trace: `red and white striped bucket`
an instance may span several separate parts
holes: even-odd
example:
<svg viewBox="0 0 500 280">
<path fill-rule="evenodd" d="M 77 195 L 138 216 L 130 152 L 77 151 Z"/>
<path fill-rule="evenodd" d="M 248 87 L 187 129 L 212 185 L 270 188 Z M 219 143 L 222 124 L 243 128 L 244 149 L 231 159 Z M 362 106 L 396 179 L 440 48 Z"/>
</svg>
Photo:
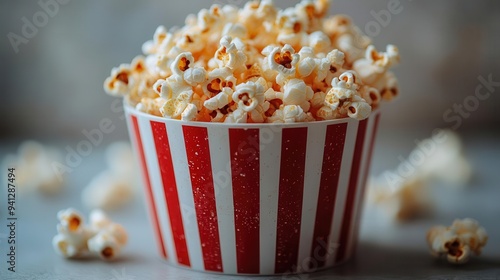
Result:
<svg viewBox="0 0 500 280">
<path fill-rule="evenodd" d="M 355 250 L 362 204 L 380 113 L 376 110 L 369 119 L 361 121 L 351 119 L 293 124 L 232 124 L 189 122 L 165 119 L 142 113 L 125 104 L 131 138 L 142 168 L 149 213 L 162 257 L 173 264 L 196 270 L 229 274 L 248 274 L 263 275 L 308 272 L 333 266 L 347 260 Z"/>
</svg>

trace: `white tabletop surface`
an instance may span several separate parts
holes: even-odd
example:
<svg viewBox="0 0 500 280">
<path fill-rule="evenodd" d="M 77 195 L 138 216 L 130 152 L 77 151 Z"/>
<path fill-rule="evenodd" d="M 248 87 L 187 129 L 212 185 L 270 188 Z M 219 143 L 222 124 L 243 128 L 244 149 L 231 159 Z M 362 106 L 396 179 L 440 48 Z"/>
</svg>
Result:
<svg viewBox="0 0 500 280">
<path fill-rule="evenodd" d="M 283 277 L 260 277 L 256 279 L 367 279 L 380 278 L 461 279 L 500 279 L 500 146 L 500 135 L 480 135 L 465 137 L 467 154 L 476 171 L 474 179 L 466 189 L 459 190 L 438 185 L 433 187 L 434 212 L 430 217 L 403 224 L 394 224 L 379 211 L 370 207 L 365 207 L 362 223 L 360 244 L 355 258 L 344 265 L 316 273 Z M 50 197 L 35 193 L 19 194 L 17 202 L 17 260 L 15 273 L 7 271 L 6 254 L 6 200 L 2 189 L 0 207 L 0 279 L 41 279 L 51 280 L 84 279 L 111 279 L 120 280 L 145 279 L 248 279 L 252 278 L 198 273 L 168 265 L 158 257 L 151 228 L 147 219 L 142 197 L 138 195 L 131 204 L 121 210 L 109 213 L 114 220 L 121 223 L 128 229 L 129 243 L 118 260 L 108 263 L 92 258 L 80 260 L 66 260 L 57 255 L 52 249 L 51 240 L 56 233 L 56 214 L 58 210 L 69 207 L 75 207 L 88 215 L 88 210 L 83 207 L 80 198 L 81 190 L 97 172 L 104 167 L 102 148 L 83 161 L 82 165 L 69 176 L 66 189 L 57 196 Z M 490 238 L 481 256 L 473 258 L 467 265 L 459 266 L 449 264 L 442 260 L 435 260 L 429 254 L 425 239 L 425 233 L 430 226 L 437 224 L 451 224 L 454 218 L 475 217 L 486 229 Z M 423 134 L 407 132 L 400 134 L 396 141 L 387 135 L 381 135 L 378 140 L 372 172 L 377 173 L 397 165 L 399 155 L 407 156 L 416 137 L 424 138 Z M 6 143 L 0 146 L 0 157 L 12 151 L 17 143 Z"/>
</svg>

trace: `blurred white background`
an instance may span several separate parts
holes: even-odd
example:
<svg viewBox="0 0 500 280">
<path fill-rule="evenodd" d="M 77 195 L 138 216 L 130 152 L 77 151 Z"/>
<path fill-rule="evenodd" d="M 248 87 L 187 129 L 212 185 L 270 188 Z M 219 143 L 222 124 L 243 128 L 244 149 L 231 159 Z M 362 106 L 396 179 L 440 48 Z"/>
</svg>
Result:
<svg viewBox="0 0 500 280">
<path fill-rule="evenodd" d="M 82 139 L 82 130 L 97 128 L 101 119 L 110 118 L 117 127 L 114 133 L 106 136 L 105 142 L 127 138 L 125 123 L 110 108 L 114 99 L 105 95 L 102 86 L 103 81 L 109 74 L 112 67 L 129 61 L 140 52 L 142 43 L 151 38 L 156 27 L 161 24 L 169 27 L 183 24 L 185 16 L 215 3 L 224 4 L 231 3 L 243 6 L 244 0 L 197 1 L 193 0 L 175 1 L 145 0 L 71 1 L 67 4 L 61 5 L 59 11 L 25 44 L 20 44 L 16 53 L 7 35 L 11 32 L 22 35 L 23 17 L 32 20 L 34 13 L 42 10 L 37 1 L 11 1 L 1 0 L 0 5 L 0 53 L 2 65 L 0 72 L 1 99 L 0 108 L 2 115 L 0 122 L 1 140 L 32 138 L 44 140 Z M 492 0 L 471 1 L 467 0 L 418 1 L 400 0 L 401 13 L 392 15 L 385 28 L 380 24 L 380 33 L 373 38 L 377 48 L 384 49 L 386 44 L 392 43 L 399 46 L 402 54 L 402 63 L 396 70 L 402 89 L 401 97 L 388 107 L 383 120 L 382 131 L 411 129 L 422 131 L 427 136 L 434 127 L 449 127 L 455 123 L 443 120 L 443 114 L 455 104 L 462 104 L 466 97 L 473 95 L 480 75 L 486 77 L 491 74 L 494 81 L 500 81 L 500 2 Z M 500 124 L 500 114 L 497 109 L 500 102 L 500 87 L 485 101 L 481 101 L 477 110 L 471 113 L 459 128 L 460 133 L 474 133 L 478 131 L 497 131 Z M 369 22 L 377 20 L 373 14 L 386 9 L 390 0 L 335 0 L 329 14 L 344 13 L 350 15 L 363 31 Z M 299 1 L 277 0 L 277 4 L 282 7 L 293 5 Z"/>
</svg>

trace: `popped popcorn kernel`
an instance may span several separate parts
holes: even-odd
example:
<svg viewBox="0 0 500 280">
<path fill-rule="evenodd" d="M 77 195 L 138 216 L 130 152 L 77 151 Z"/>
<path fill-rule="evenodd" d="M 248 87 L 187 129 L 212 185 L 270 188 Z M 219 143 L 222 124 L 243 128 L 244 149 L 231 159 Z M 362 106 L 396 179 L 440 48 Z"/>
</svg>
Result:
<svg viewBox="0 0 500 280">
<path fill-rule="evenodd" d="M 79 257 L 90 253 L 98 256 L 105 260 L 111 260 L 117 257 L 120 253 L 122 247 L 126 245 L 127 241 L 127 234 L 125 228 L 119 224 L 113 222 L 100 210 L 95 210 L 90 213 L 90 225 L 83 224 L 83 218 L 80 213 L 73 209 L 69 208 L 58 213 L 58 217 L 60 222 L 57 226 L 58 234 L 54 237 L 52 241 L 55 251 L 64 257 L 69 258 Z"/>
<path fill-rule="evenodd" d="M 399 95 L 398 81 L 390 69 L 400 62 L 399 48 L 389 44 L 384 52 L 377 51 L 368 37 L 345 15 L 326 16 L 330 5 L 330 0 L 303 0 L 294 6 L 283 10 L 276 8 L 272 0 L 248 1 L 242 8 L 231 5 L 213 5 L 209 8 L 187 16 L 183 27 L 169 28 L 160 25 L 155 31 L 152 39 L 143 44 L 143 56 L 139 56 L 129 64 L 123 64 L 113 69 L 104 86 L 107 93 L 117 96 L 125 96 L 128 103 L 143 112 L 167 118 L 189 121 L 266 122 L 281 106 L 296 105 L 317 120 L 345 118 L 364 119 L 383 102 L 392 100 Z M 252 82 L 261 84 L 265 93 L 272 89 L 257 106 L 240 105 L 253 98 L 233 99 L 237 87 Z M 324 92 L 325 101 L 319 100 L 319 95 L 314 98 L 314 106 L 311 106 L 314 92 Z M 279 106 L 274 106 L 272 100 L 281 100 Z M 347 77 L 356 81 L 341 80 Z M 348 87 L 350 83 L 354 84 L 352 89 Z"/>
<path fill-rule="evenodd" d="M 8 168 L 16 167 L 16 180 L 17 186 L 20 192 L 39 192 L 48 195 L 55 195 L 61 192 L 64 188 L 65 178 L 63 170 L 58 169 L 63 160 L 61 153 L 54 148 L 46 146 L 33 140 L 29 140 L 21 143 L 16 154 L 7 155 L 2 162 L 2 165 Z"/>
<path fill-rule="evenodd" d="M 433 226 L 427 233 L 426 239 L 432 254 L 437 257 L 445 255 L 449 263 L 462 264 L 468 262 L 472 254 L 480 255 L 482 248 L 487 244 L 488 236 L 484 228 L 480 226 L 478 222 L 473 219 L 467 218 L 462 220 L 456 219 L 450 227 L 438 226 Z"/>
</svg>

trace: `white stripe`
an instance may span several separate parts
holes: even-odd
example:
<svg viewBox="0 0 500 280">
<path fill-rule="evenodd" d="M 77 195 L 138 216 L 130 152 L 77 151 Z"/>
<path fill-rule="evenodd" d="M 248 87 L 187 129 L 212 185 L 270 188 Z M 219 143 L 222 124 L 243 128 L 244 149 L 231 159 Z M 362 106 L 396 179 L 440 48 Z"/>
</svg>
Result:
<svg viewBox="0 0 500 280">
<path fill-rule="evenodd" d="M 361 161 L 359 171 L 359 175 L 357 184 L 356 189 L 356 196 L 354 202 L 352 221 L 351 226 L 349 230 L 350 233 L 345 257 L 346 261 L 352 254 L 354 240 L 357 236 L 355 229 L 356 223 L 355 221 L 359 218 L 358 215 L 360 215 L 359 208 L 361 197 L 364 179 L 366 175 L 365 173 L 365 169 L 369 154 L 369 147 L 374 124 L 375 122 L 375 117 L 373 114 L 368 120 L 366 133 L 365 134 L 365 140 L 363 146 L 363 153 L 361 157 Z"/>
<path fill-rule="evenodd" d="M 138 118 L 139 127 L 144 149 L 153 195 L 160 228 L 163 237 L 163 241 L 166 247 L 168 260 L 177 264 L 177 257 L 175 251 L 175 246 L 174 244 L 170 221 L 168 214 L 163 187 L 157 155 L 151 125 L 149 120 L 145 118 Z"/>
<path fill-rule="evenodd" d="M 276 239 L 277 225 L 278 200 L 279 192 L 279 181 L 281 153 L 282 127 L 273 126 L 260 129 L 260 185 L 260 274 L 274 274 L 275 268 Z"/>
<path fill-rule="evenodd" d="M 307 271 L 309 269 L 308 265 L 310 258 L 311 249 L 314 237 L 315 222 L 321 178 L 322 166 L 327 126 L 321 124 L 319 125 L 311 124 L 308 129 L 307 146 L 306 155 L 303 198 L 301 226 L 299 251 L 297 263 L 298 272 Z"/>
<path fill-rule="evenodd" d="M 182 127 L 180 123 L 169 122 L 167 126 L 167 132 L 170 137 L 169 140 L 175 175 L 177 184 L 183 223 L 185 230 L 186 240 L 190 258 L 191 268 L 205 271 L 197 221 L 189 169 L 186 152 Z"/>
<path fill-rule="evenodd" d="M 342 165 L 340 171 L 339 181 L 334 211 L 332 226 L 330 233 L 327 254 L 327 260 L 326 265 L 331 267 L 334 263 L 335 257 L 338 251 L 339 241 L 343 218 L 347 195 L 347 191 L 349 186 L 349 181 L 353 158 L 358 126 L 358 121 L 348 120 L 348 124 L 347 128 L 343 154 L 342 159 Z"/>
<path fill-rule="evenodd" d="M 224 273 L 235 274 L 237 273 L 235 230 L 233 198 L 230 161 L 228 128 L 222 127 L 210 126 L 208 132 L 213 178 L 216 201 L 217 217 L 218 221 L 221 255 Z"/>
</svg>

